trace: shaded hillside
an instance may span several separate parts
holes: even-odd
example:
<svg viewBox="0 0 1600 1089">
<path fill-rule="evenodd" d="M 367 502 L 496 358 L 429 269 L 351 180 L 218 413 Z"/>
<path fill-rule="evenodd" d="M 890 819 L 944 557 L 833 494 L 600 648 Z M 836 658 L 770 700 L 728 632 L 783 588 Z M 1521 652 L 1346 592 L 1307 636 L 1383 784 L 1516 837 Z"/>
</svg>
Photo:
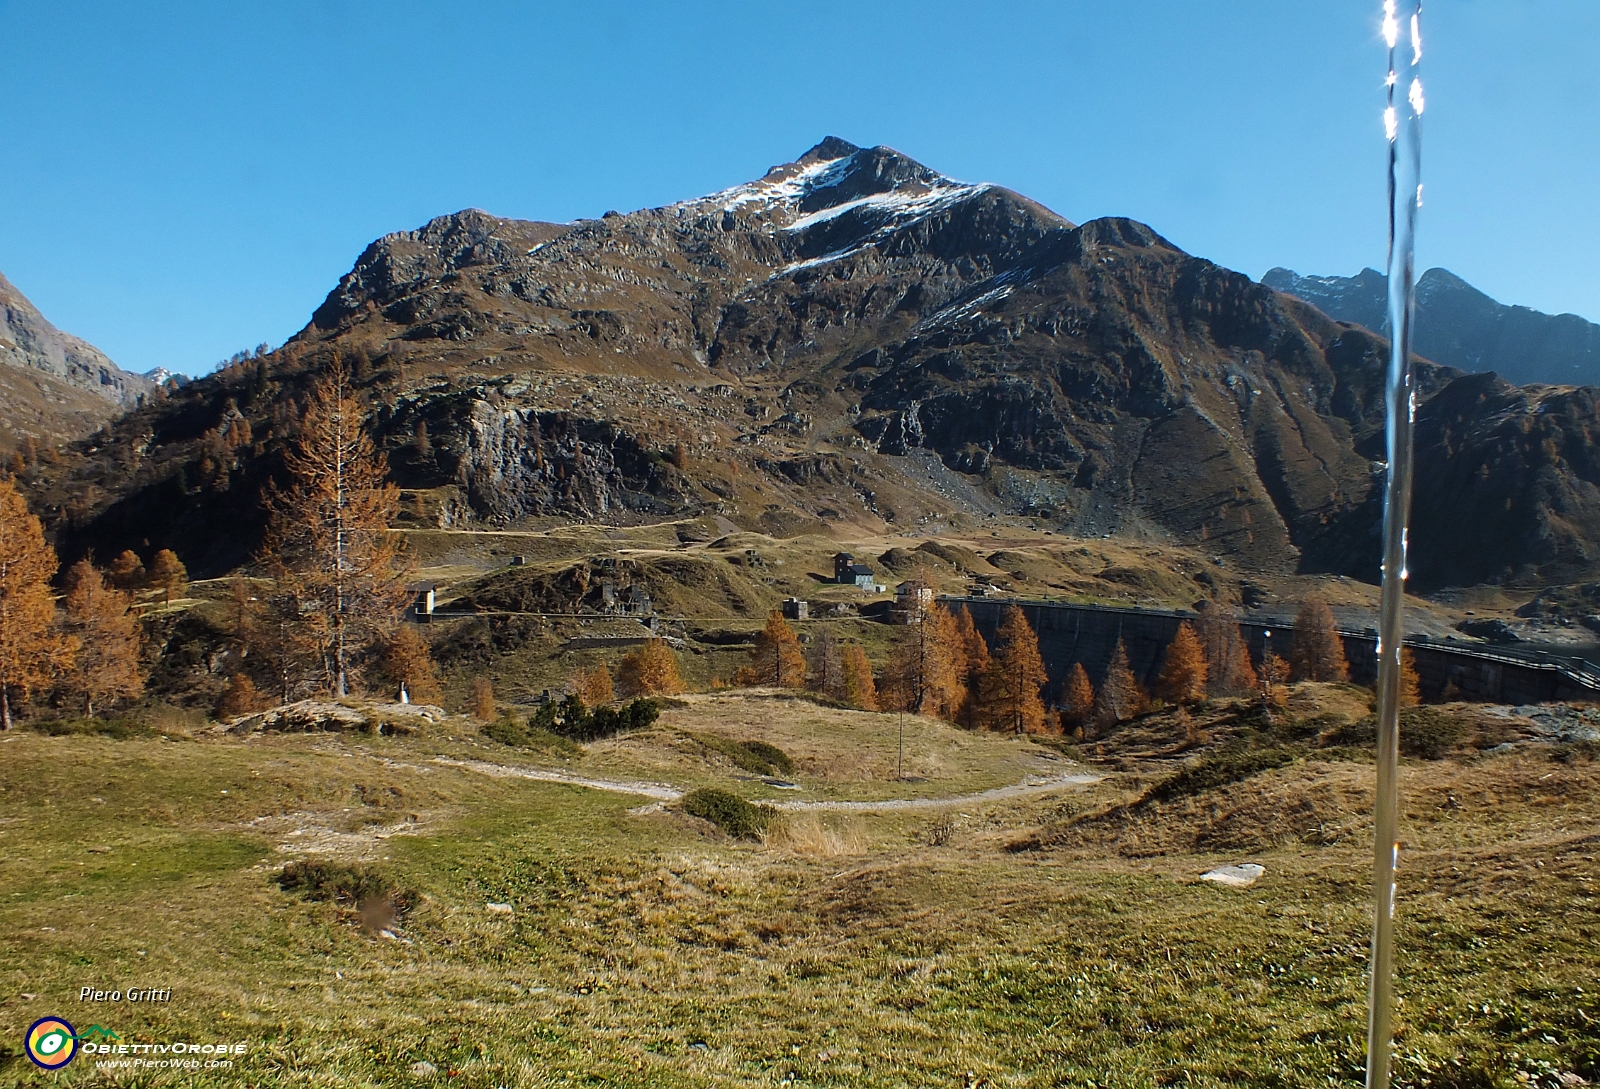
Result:
<svg viewBox="0 0 1600 1089">
<path fill-rule="evenodd" d="M 1503 305 L 1443 268 L 1425 271 L 1417 283 L 1415 351 L 1428 358 L 1473 373 L 1492 372 L 1515 384 L 1600 384 L 1600 326 L 1573 314 L 1548 315 L 1527 307 Z M 1261 283 L 1309 302 L 1334 318 L 1386 333 L 1386 276 L 1368 267 L 1353 277 L 1302 276 L 1279 267 L 1263 275 Z"/>
<path fill-rule="evenodd" d="M 172 547 L 207 571 L 238 561 L 254 544 L 256 501 L 309 376 L 337 349 L 353 362 L 414 524 L 451 527 L 536 525 L 571 519 L 624 523 L 703 515 L 779 537 L 844 525 L 861 530 L 969 525 L 996 515 L 1025 516 L 1074 534 L 1126 533 L 1191 544 L 1242 570 L 1330 570 L 1375 579 L 1374 512 L 1381 472 L 1383 340 L 1179 249 L 1140 223 L 1111 218 L 1077 226 L 1005 188 L 954 182 L 887 148 L 860 149 L 832 138 L 757 181 L 684 203 L 562 225 L 512 221 L 469 210 L 374 242 L 285 350 L 229 369 L 136 412 L 40 485 L 68 542 L 104 553 L 132 539 Z M 1437 396 L 1451 426 L 1421 427 L 1414 586 L 1547 573 L 1569 580 L 1591 566 L 1597 501 L 1578 451 L 1596 422 L 1581 393 L 1560 403 L 1484 395 L 1481 380 L 1423 362 L 1418 369 L 1425 424 Z M 1486 471 L 1515 508 L 1491 513 L 1489 491 L 1461 491 L 1456 502 L 1431 501 Z M 1454 555 L 1454 544 L 1481 536 L 1482 553 Z"/>
</svg>

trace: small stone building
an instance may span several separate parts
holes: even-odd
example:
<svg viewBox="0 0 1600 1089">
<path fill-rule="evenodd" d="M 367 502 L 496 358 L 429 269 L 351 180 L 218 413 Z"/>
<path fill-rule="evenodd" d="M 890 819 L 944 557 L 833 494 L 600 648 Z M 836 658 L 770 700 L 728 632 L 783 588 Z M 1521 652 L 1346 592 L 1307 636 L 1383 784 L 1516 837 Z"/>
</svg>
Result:
<svg viewBox="0 0 1600 1089">
<path fill-rule="evenodd" d="M 872 569 L 867 565 L 856 562 L 852 554 L 841 552 L 834 556 L 834 580 L 836 584 L 847 585 L 854 585 L 869 592 L 875 590 L 875 579 Z"/>
<path fill-rule="evenodd" d="M 935 594 L 932 586 L 920 579 L 914 578 L 901 583 L 898 587 L 896 594 L 895 617 L 898 622 L 904 624 L 912 624 L 921 621 L 926 611 L 934 602 Z"/>
</svg>

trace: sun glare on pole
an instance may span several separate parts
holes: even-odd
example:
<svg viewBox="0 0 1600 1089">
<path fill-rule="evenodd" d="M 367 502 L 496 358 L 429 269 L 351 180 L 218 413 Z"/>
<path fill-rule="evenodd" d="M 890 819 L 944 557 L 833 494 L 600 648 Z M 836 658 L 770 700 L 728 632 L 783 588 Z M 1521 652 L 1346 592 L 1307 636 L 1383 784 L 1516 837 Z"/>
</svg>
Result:
<svg viewBox="0 0 1600 1089">
<path fill-rule="evenodd" d="M 1387 99 L 1383 120 L 1388 147 L 1389 247 L 1387 270 L 1387 309 L 1391 347 L 1386 379 L 1387 469 L 1383 531 L 1384 544 L 1378 648 L 1378 720 L 1374 863 L 1374 921 L 1372 937 L 1366 1085 L 1371 1089 L 1387 1089 L 1390 1083 L 1393 1033 L 1393 929 L 1398 859 L 1398 718 L 1410 498 L 1415 404 L 1410 348 L 1414 310 L 1414 233 L 1421 200 L 1421 119 L 1425 103 L 1419 65 L 1422 56 L 1420 0 L 1384 0 L 1382 32 L 1388 48 Z"/>
</svg>

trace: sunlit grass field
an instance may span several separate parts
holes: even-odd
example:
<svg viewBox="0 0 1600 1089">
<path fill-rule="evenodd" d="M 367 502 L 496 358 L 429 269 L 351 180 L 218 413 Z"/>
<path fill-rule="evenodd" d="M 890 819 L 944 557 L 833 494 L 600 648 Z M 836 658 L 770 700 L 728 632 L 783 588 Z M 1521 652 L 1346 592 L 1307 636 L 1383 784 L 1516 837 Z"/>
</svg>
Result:
<svg viewBox="0 0 1600 1089">
<path fill-rule="evenodd" d="M 908 782 L 892 782 L 897 720 L 790 700 L 730 694 L 673 707 L 651 731 L 560 755 L 499 747 L 460 721 L 401 739 L 327 734 L 242 738 L 7 735 L 0 753 L 0 1085 L 119 1083 L 134 1085 L 1102 1086 L 1359 1084 L 1363 1063 L 1369 848 L 1359 807 L 1370 765 L 1307 759 L 1123 821 L 1148 848 L 1131 849 L 1096 816 L 1149 786 L 1149 769 L 985 802 L 961 795 L 1078 768 L 1054 748 L 908 720 Z M 1417 1086 L 1578 1085 L 1600 1062 L 1599 773 L 1587 753 L 1526 748 L 1507 755 L 1407 764 L 1407 850 L 1401 866 L 1399 1079 Z M 956 798 L 943 808 L 785 815 L 809 834 L 734 842 L 707 824 L 629 794 L 482 773 L 435 757 L 728 788 L 764 800 Z M 245 1041 L 232 1070 L 98 1072 L 87 1055 L 56 1075 L 35 1069 L 20 1049 L 26 1026 L 48 1013 L 109 1028 L 126 1041 Z M 273 876 L 301 856 L 363 863 L 418 894 L 415 909 L 383 933 L 360 925 L 354 910 L 281 891 Z M 772 740 L 796 757 L 799 792 L 768 787 L 681 739 L 694 729 Z M 154 1005 L 78 1003 L 82 988 L 171 988 L 172 1002 Z M 1245 890 L 1196 880 L 1213 864 L 1250 860 L 1267 874 Z M 1306 805 L 1341 805 L 1338 834 L 1305 835 Z"/>
</svg>

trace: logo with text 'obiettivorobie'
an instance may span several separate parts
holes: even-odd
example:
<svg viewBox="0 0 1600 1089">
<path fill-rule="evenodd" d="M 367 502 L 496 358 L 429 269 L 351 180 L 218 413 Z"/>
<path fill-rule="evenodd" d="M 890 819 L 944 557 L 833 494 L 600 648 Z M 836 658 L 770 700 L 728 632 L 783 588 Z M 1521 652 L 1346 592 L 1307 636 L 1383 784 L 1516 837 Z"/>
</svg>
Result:
<svg viewBox="0 0 1600 1089">
<path fill-rule="evenodd" d="M 77 1036 L 71 1024 L 62 1018 L 47 1016 L 33 1023 L 26 1034 L 25 1047 L 29 1058 L 38 1066 L 47 1070 L 60 1070 L 71 1062 L 78 1050 Z"/>
</svg>

